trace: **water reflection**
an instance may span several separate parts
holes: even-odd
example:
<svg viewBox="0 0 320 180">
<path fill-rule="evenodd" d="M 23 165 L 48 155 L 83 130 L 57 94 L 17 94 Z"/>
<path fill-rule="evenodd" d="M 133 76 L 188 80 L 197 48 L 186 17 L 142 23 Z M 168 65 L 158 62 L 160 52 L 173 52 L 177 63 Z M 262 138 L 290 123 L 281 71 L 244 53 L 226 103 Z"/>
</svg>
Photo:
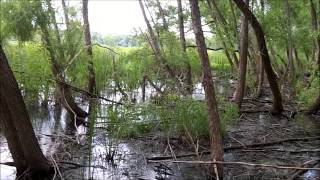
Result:
<svg viewBox="0 0 320 180">
<path fill-rule="evenodd" d="M 97 123 L 92 133 L 85 126 L 75 127 L 64 108 L 50 104 L 47 106 L 40 106 L 41 102 L 29 108 L 29 112 L 32 123 L 41 147 L 48 159 L 53 158 L 57 161 L 72 162 L 75 164 L 64 164 L 65 168 L 63 173 L 64 179 L 162 179 L 203 179 L 204 173 L 192 165 L 180 165 L 179 167 L 173 164 L 169 166 L 164 164 L 147 164 L 144 156 L 158 156 L 163 154 L 160 148 L 155 147 L 154 142 L 143 146 L 143 141 L 140 146 L 136 141 L 121 141 L 109 137 L 107 130 L 107 104 L 103 100 L 99 101 L 98 117 L 93 117 Z M 12 161 L 5 139 L 2 134 L 0 136 L 1 162 L 8 162 Z M 15 168 L 7 166 L 0 165 L 0 179 L 15 179 Z M 201 83 L 195 85 L 192 97 L 197 100 L 204 100 L 204 92 Z M 142 102 L 142 87 L 128 93 L 129 99 L 136 99 L 137 103 Z M 119 93 L 111 93 L 106 90 L 101 93 L 103 97 L 116 101 L 120 101 L 123 96 Z M 145 93 L 146 102 L 157 93 L 153 88 L 147 85 Z M 224 86 L 217 86 L 217 93 L 224 94 L 229 93 Z M 84 103 L 81 107 L 88 110 L 88 105 Z"/>
</svg>

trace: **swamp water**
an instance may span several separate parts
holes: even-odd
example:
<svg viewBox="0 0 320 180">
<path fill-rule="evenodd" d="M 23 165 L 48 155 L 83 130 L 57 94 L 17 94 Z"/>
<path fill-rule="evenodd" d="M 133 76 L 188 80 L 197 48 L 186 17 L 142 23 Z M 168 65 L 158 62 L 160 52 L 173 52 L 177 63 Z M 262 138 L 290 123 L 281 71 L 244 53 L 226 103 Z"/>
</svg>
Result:
<svg viewBox="0 0 320 180">
<path fill-rule="evenodd" d="M 65 109 L 58 107 L 50 106 L 45 108 L 41 106 L 39 102 L 29 107 L 29 114 L 37 137 L 42 150 L 45 155 L 49 160 L 53 159 L 62 163 L 61 171 L 63 179 L 95 179 L 99 180 L 110 179 L 203 179 L 204 176 L 203 171 L 193 165 L 177 165 L 173 164 L 169 166 L 161 163 L 153 164 L 148 164 L 145 157 L 162 156 L 165 148 L 162 143 L 158 143 L 151 137 L 149 141 L 144 139 L 122 140 L 118 140 L 109 136 L 107 130 L 108 124 L 106 118 L 107 114 L 104 106 L 108 106 L 104 101 L 100 101 L 100 116 L 95 119 L 96 123 L 94 129 L 93 135 L 89 136 L 89 129 L 80 125 L 76 130 L 70 120 Z M 0 162 L 11 162 L 13 161 L 8 148 L 6 140 L 2 132 L 0 130 Z M 0 164 L 0 180 L 8 180 L 15 179 L 15 167 Z M 204 91 L 199 83 L 195 88 L 194 98 L 199 100 L 204 98 Z M 135 98 L 137 102 L 141 102 L 142 90 L 138 89 L 128 94 L 131 99 Z M 146 87 L 146 99 L 150 99 L 150 97 L 156 93 L 151 87 Z M 121 94 L 113 94 L 105 97 L 118 102 L 121 98 Z M 84 104 L 81 108 L 88 109 L 88 106 Z M 100 94 L 107 95 L 106 91 Z"/>
</svg>

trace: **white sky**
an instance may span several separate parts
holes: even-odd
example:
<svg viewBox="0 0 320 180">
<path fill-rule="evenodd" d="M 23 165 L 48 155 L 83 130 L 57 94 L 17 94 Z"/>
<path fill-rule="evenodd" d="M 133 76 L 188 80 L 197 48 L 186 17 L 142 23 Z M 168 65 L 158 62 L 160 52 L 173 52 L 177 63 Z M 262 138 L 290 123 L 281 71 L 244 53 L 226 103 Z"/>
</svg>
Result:
<svg viewBox="0 0 320 180">
<path fill-rule="evenodd" d="M 140 9 L 139 2 L 134 0 L 89 0 L 88 10 L 90 27 L 92 32 L 97 32 L 103 34 L 134 34 L 134 28 L 145 27 L 144 20 Z"/>
<path fill-rule="evenodd" d="M 135 29 L 141 28 L 145 31 L 146 27 L 142 13 L 139 4 L 138 0 L 89 0 L 88 9 L 90 29 L 91 33 L 96 32 L 103 35 L 124 35 L 135 34 L 134 28 Z M 81 14 L 82 6 L 82 0 L 65 0 L 68 7 L 72 6 L 77 8 L 81 12 L 77 14 L 82 22 L 82 12 Z M 54 0 L 54 6 L 60 15 L 58 18 L 61 22 L 63 18 L 62 11 L 61 0 Z M 176 0 L 160 0 L 164 3 L 174 5 L 176 4 Z M 186 37 L 193 37 L 193 31 L 186 33 Z M 207 31 L 210 29 L 206 26 L 202 29 Z M 187 6 L 184 2 L 182 6 Z M 186 32 L 188 29 L 186 26 Z"/>
</svg>

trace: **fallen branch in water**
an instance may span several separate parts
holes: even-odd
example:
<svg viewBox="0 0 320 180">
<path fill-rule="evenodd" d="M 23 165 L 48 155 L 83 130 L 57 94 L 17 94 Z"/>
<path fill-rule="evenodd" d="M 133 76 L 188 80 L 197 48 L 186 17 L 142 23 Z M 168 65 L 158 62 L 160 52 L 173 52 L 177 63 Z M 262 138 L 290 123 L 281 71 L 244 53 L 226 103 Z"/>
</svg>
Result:
<svg viewBox="0 0 320 180">
<path fill-rule="evenodd" d="M 151 160 L 147 162 L 154 163 L 165 162 L 174 163 L 178 163 L 195 164 L 215 164 L 232 165 L 241 165 L 246 166 L 263 167 L 267 168 L 284 169 L 289 169 L 306 170 L 315 170 L 320 171 L 320 168 L 307 168 L 303 167 L 287 166 L 272 165 L 266 164 L 259 164 L 243 162 L 235 162 L 229 161 L 231 162 L 217 161 L 181 161 L 163 160 L 158 161 L 152 160 Z M 319 161 L 319 160 L 320 159 L 316 160 Z"/>
<path fill-rule="evenodd" d="M 90 96 L 92 98 L 96 98 L 104 100 L 108 102 L 114 103 L 119 105 L 123 105 L 123 103 L 111 100 L 103 97 L 96 94 L 91 93 L 85 90 L 75 86 L 68 84 L 68 83 L 56 80 L 53 80 L 56 82 L 63 85 L 64 86 L 68 87 L 77 92 L 84 93 L 86 95 Z"/>
<path fill-rule="evenodd" d="M 307 167 L 309 165 L 314 168 L 318 166 L 319 160 L 319 159 L 315 160 L 311 160 L 304 163 L 299 167 Z M 300 170 L 296 170 L 294 174 L 290 176 L 287 180 L 293 180 L 297 178 L 295 177 L 297 177 L 305 172 L 307 170 L 301 169 Z"/>
<path fill-rule="evenodd" d="M 295 153 L 299 153 L 312 152 L 310 153 L 315 152 L 320 152 L 320 149 L 308 149 L 298 150 L 294 150 L 278 149 L 244 149 L 241 151 L 250 152 L 264 152 L 273 151 L 282 152 Z"/>
<path fill-rule="evenodd" d="M 275 141 L 268 142 L 264 143 L 258 143 L 246 145 L 247 144 L 234 146 L 233 145 L 224 148 L 224 151 L 240 149 L 256 148 L 257 147 L 269 146 L 282 143 L 285 142 L 301 141 L 316 140 L 320 139 L 320 136 L 315 136 L 315 137 L 297 138 L 292 138 Z M 158 156 L 160 157 L 155 157 L 145 158 L 148 160 L 160 160 L 173 159 L 173 157 L 171 156 Z M 195 153 L 190 153 L 188 154 L 176 155 L 176 158 L 188 157 L 198 155 Z M 210 151 L 202 151 L 204 152 L 199 152 L 200 155 L 210 154 Z M 320 149 L 317 149 L 308 151 L 309 152 L 318 152 L 319 150 Z M 301 152 L 307 152 L 307 150 L 303 151 L 302 149 Z M 298 153 L 298 151 L 295 152 Z"/>
<path fill-rule="evenodd" d="M 105 169 L 107 168 L 101 165 L 85 165 L 73 162 L 65 161 L 58 161 L 55 163 L 60 164 L 65 164 L 74 166 L 74 167 L 70 169 L 85 167 L 89 167 L 98 168 Z"/>
<path fill-rule="evenodd" d="M 314 140 L 320 140 L 320 136 L 316 136 L 312 137 L 298 138 L 291 138 L 280 140 L 274 141 L 263 143 L 258 143 L 246 145 L 242 146 L 244 145 L 236 146 L 231 146 L 224 148 L 225 152 L 227 150 L 239 149 L 248 148 L 253 148 L 257 147 L 268 146 L 278 144 L 285 142 L 303 141 Z"/>
</svg>

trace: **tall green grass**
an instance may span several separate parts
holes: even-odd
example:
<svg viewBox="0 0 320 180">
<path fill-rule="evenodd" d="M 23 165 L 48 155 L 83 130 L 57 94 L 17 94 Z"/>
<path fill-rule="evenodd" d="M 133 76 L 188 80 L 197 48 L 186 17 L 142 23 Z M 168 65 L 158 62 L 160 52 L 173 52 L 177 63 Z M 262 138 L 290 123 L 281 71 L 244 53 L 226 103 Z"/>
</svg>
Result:
<svg viewBox="0 0 320 180">
<path fill-rule="evenodd" d="M 110 120 L 110 124 L 109 129 L 112 135 L 122 138 L 129 138 L 143 135 L 152 131 L 160 131 L 170 135 L 170 136 L 181 135 L 187 132 L 191 135 L 193 139 L 208 139 L 209 135 L 206 106 L 204 101 L 200 101 L 189 98 L 183 98 L 171 95 L 154 99 L 152 103 L 144 104 L 146 103 L 131 105 L 125 108 L 121 107 L 108 109 L 108 117 Z M 221 98 L 218 98 L 219 102 L 219 110 L 221 124 L 220 126 L 222 134 L 226 134 L 226 128 L 236 121 L 238 114 L 237 108 L 233 103 L 227 102 Z"/>
</svg>

